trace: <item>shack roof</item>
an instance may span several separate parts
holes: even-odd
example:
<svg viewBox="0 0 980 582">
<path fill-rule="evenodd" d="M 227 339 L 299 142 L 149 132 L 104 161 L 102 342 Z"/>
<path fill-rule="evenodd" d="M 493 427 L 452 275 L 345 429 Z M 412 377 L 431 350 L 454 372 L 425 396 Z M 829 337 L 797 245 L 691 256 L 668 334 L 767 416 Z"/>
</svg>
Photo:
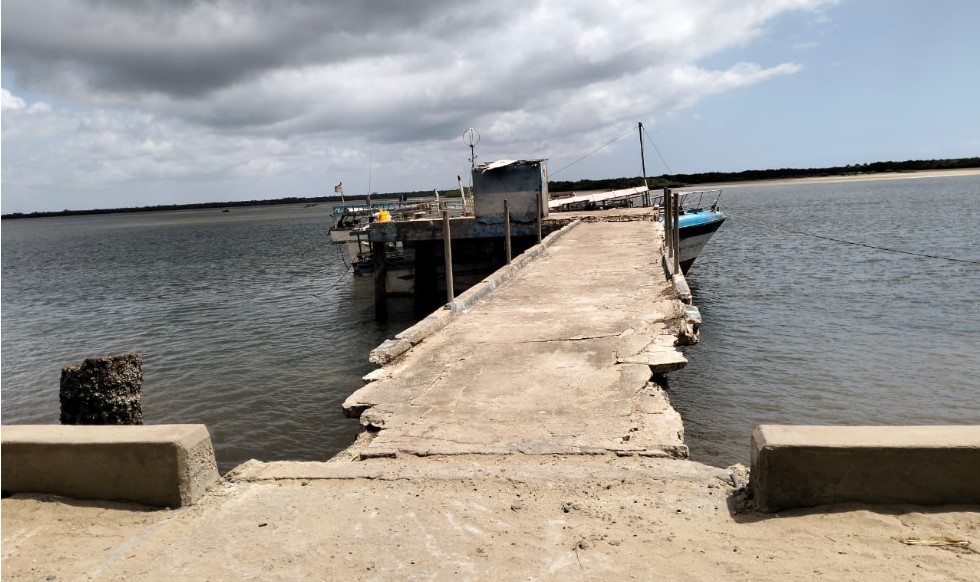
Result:
<svg viewBox="0 0 980 582">
<path fill-rule="evenodd" d="M 475 169 L 481 172 L 484 172 L 510 166 L 538 165 L 542 162 L 546 161 L 546 159 L 532 159 L 530 160 L 501 160 L 478 165 Z"/>
</svg>

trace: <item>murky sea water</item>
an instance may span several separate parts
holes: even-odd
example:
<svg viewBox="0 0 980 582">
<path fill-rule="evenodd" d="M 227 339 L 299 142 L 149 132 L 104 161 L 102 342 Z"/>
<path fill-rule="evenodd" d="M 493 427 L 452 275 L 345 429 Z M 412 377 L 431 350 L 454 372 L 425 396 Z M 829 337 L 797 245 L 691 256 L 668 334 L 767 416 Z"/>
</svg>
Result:
<svg viewBox="0 0 980 582">
<path fill-rule="evenodd" d="M 323 460 L 352 443 L 357 423 L 342 416 L 340 405 L 372 367 L 366 357 L 374 346 L 411 324 L 410 301 L 394 302 L 389 325 L 374 324 L 371 280 L 352 277 L 325 235 L 330 206 L 265 207 L 2 221 L 2 423 L 58 423 L 60 368 L 87 357 L 136 351 L 144 356 L 144 416 L 147 423 L 205 423 L 211 432 L 222 471 L 248 459 Z M 747 461 L 750 429 L 758 423 L 922 424 L 980 423 L 980 267 L 888 253 L 791 234 L 732 217 L 714 237 L 688 277 L 705 320 L 701 344 L 688 349 L 691 365 L 670 378 L 671 400 L 684 418 L 692 458 L 718 465 Z M 734 214 L 848 240 L 980 261 L 980 177 L 782 186 L 749 186 L 727 189 L 721 202 Z"/>
<path fill-rule="evenodd" d="M 693 459 L 721 466 L 735 462 L 748 463 L 750 431 L 758 424 L 980 424 L 980 266 L 897 254 L 799 235 L 751 222 L 744 217 L 833 238 L 908 251 L 980 261 L 980 176 L 795 185 L 748 186 L 725 189 L 722 206 L 733 214 L 712 239 L 688 277 L 704 319 L 700 344 L 688 349 L 689 367 L 670 378 L 672 404 L 681 413 Z"/>
<path fill-rule="evenodd" d="M 2 423 L 58 423 L 60 368 L 88 357 L 137 351 L 144 360 L 144 419 L 146 423 L 205 423 L 209 429 L 223 471 L 251 458 L 266 460 L 324 460 L 351 443 L 357 432 L 357 422 L 342 417 L 341 402 L 364 383 L 359 379 L 374 367 L 366 361 L 369 350 L 410 324 L 410 309 L 393 306 L 391 323 L 383 327 L 373 322 L 373 286 L 368 278 L 353 278 L 324 233 L 329 223 L 330 205 L 303 205 L 171 212 L 2 221 Z"/>
</svg>

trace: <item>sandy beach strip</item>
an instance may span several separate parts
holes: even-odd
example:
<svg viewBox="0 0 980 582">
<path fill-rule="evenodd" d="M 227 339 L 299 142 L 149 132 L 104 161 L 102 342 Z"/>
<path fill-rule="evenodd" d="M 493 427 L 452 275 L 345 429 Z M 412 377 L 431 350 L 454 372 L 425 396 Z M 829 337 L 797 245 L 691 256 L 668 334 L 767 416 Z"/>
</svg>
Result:
<svg viewBox="0 0 980 582">
<path fill-rule="evenodd" d="M 781 185 L 816 184 L 893 180 L 976 176 L 980 175 L 980 168 L 968 168 L 964 169 L 940 170 L 928 170 L 904 172 L 892 172 L 831 176 L 745 181 L 703 184 L 694 184 L 677 189 L 682 190 L 713 188 L 732 188 L 758 186 Z"/>
</svg>

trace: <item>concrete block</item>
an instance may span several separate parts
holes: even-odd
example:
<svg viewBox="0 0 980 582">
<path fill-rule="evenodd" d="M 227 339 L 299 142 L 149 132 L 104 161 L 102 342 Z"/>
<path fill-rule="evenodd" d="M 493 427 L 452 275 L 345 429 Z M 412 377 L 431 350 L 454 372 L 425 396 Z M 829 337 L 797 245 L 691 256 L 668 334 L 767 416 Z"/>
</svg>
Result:
<svg viewBox="0 0 980 582">
<path fill-rule="evenodd" d="M 980 504 L 980 426 L 801 426 L 761 425 L 753 431 L 751 449 L 751 482 L 758 508 L 767 513 L 789 508 L 851 502 L 875 504 L 905 504 L 928 505 L 951 504 Z"/>
<path fill-rule="evenodd" d="M 100 426 L 8 425 L 2 427 L 2 489 L 4 494 L 29 493 L 47 493 L 82 499 L 126 501 L 155 506 L 177 507 L 192 504 L 220 479 L 209 433 L 203 425 Z"/>
</svg>

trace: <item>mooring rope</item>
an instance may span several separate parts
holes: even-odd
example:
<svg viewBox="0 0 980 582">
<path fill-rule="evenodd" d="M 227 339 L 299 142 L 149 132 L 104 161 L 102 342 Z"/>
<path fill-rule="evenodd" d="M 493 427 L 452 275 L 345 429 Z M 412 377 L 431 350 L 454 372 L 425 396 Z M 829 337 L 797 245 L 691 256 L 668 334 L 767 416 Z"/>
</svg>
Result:
<svg viewBox="0 0 980 582">
<path fill-rule="evenodd" d="M 551 173 L 550 177 L 554 176 L 566 169 L 582 161 L 615 142 L 623 138 L 634 130 L 638 126 L 634 125 L 613 139 L 599 146 L 583 156 Z M 642 129 L 644 135 L 646 135 L 646 141 L 652 145 L 667 170 L 668 175 L 673 173 L 655 142 L 652 139 L 644 126 Z"/>
<path fill-rule="evenodd" d="M 314 297 L 319 297 L 328 292 L 337 286 L 351 270 L 353 266 L 353 263 L 348 264 L 344 255 L 345 253 L 344 248 L 338 248 L 338 254 L 346 268 L 344 271 L 331 286 L 318 293 L 313 294 Z"/>
<path fill-rule="evenodd" d="M 739 215 L 726 210 L 727 214 L 735 218 L 746 221 L 796 234 L 812 237 L 838 243 L 868 248 L 881 251 L 949 261 L 969 264 L 980 265 L 980 261 L 935 255 L 885 247 L 840 239 L 823 235 L 816 234 L 791 228 L 784 225 L 767 222 Z"/>
<path fill-rule="evenodd" d="M 319 293 L 313 294 L 314 297 L 319 297 L 328 292 L 337 286 L 351 270 L 353 264 L 349 264 L 345 270 L 337 279 L 334 284 Z"/>
<path fill-rule="evenodd" d="M 642 130 L 648 141 L 654 148 L 661 160 L 667 170 L 668 175 L 672 175 L 673 173 L 666 161 L 664 157 L 656 144 L 649 135 L 647 131 L 645 126 L 643 126 Z"/>
<path fill-rule="evenodd" d="M 562 171 L 576 164 L 593 155 L 604 148 L 621 139 L 630 133 L 635 129 L 635 125 L 631 127 L 610 141 L 596 148 L 587 154 L 564 166 L 554 172 L 551 172 L 549 177 L 553 177 Z"/>
</svg>

